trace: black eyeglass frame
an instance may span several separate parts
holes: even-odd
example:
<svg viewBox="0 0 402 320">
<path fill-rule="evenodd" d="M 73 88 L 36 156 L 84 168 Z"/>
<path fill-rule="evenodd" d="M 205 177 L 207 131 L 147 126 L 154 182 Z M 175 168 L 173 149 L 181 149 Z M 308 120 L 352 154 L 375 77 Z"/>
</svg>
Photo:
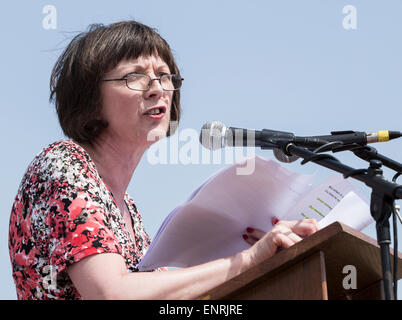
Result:
<svg viewBox="0 0 402 320">
<path fill-rule="evenodd" d="M 164 91 L 175 91 L 180 90 L 180 89 L 182 85 L 182 81 L 185 79 L 180 77 L 180 86 L 179 88 L 169 89 L 165 89 L 162 84 L 162 78 L 165 77 L 170 76 L 168 77 L 180 76 L 177 74 L 164 74 L 159 77 L 155 78 L 151 78 L 151 77 L 145 74 L 141 74 L 131 73 L 122 78 L 110 79 L 103 79 L 100 81 L 122 81 L 124 80 L 128 89 L 138 91 L 146 91 L 150 90 L 152 83 L 154 80 L 158 80 L 161 87 Z M 129 87 L 128 83 L 128 79 L 127 77 L 132 75 L 146 77 L 149 79 L 147 89 L 133 89 Z"/>
</svg>

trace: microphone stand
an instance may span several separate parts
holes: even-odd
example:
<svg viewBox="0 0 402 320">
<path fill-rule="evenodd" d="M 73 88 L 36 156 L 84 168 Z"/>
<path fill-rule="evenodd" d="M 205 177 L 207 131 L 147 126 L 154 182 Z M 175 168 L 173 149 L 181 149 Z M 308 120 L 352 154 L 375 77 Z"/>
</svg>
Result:
<svg viewBox="0 0 402 320">
<path fill-rule="evenodd" d="M 377 160 L 381 161 L 383 165 L 395 171 L 400 174 L 402 173 L 402 164 L 381 154 L 374 148 L 370 146 L 352 145 L 338 148 L 333 148 L 332 151 L 335 152 L 342 151 L 346 148 L 351 151 L 357 156 L 362 159 L 369 162 L 372 160 Z"/>
<path fill-rule="evenodd" d="M 344 178 L 352 177 L 357 180 L 363 182 L 372 189 L 370 209 L 371 214 L 376 222 L 377 241 L 381 250 L 381 254 L 384 294 L 386 300 L 393 300 L 391 261 L 389 246 L 391 242 L 390 233 L 389 218 L 393 209 L 393 204 L 395 199 L 402 199 L 402 186 L 384 179 L 381 168 L 382 164 L 379 159 L 370 160 L 370 165 L 368 169 L 355 169 L 344 164 L 334 157 L 327 154 L 319 154 L 302 147 L 296 146 L 292 142 L 279 139 L 275 141 L 267 141 L 267 145 L 261 144 L 262 149 L 272 148 L 272 144 L 276 144 L 276 148 L 280 148 L 285 154 L 297 156 L 303 158 L 302 165 L 308 162 L 312 162 L 343 174 Z"/>
<path fill-rule="evenodd" d="M 332 152 L 342 151 L 346 149 L 351 151 L 358 157 L 368 162 L 372 160 L 379 160 L 385 166 L 391 169 L 396 171 L 396 173 L 391 181 L 396 182 L 397 178 L 402 174 L 402 164 L 381 154 L 374 148 L 368 145 L 362 146 L 355 144 L 348 145 L 332 148 Z M 402 219 L 399 213 L 399 207 L 394 203 L 392 204 L 393 208 L 393 228 L 394 236 L 394 257 L 393 268 L 394 272 L 393 279 L 394 287 L 393 285 L 394 298 L 396 301 L 398 294 L 398 279 L 397 275 L 398 271 L 398 259 L 397 255 L 398 249 L 397 224 L 396 218 L 398 218 L 400 223 L 402 224 Z"/>
<path fill-rule="evenodd" d="M 374 148 L 370 146 L 351 145 L 348 146 L 337 148 L 336 147 L 332 149 L 334 153 L 345 150 L 349 150 L 353 152 L 357 156 L 362 159 L 368 162 L 372 160 L 377 160 L 381 161 L 382 165 L 383 165 L 397 172 L 396 173 L 393 178 L 393 182 L 396 182 L 397 178 L 402 174 L 402 164 L 381 154 Z M 402 225 L 402 219 L 398 211 L 394 211 L 399 220 Z"/>
<path fill-rule="evenodd" d="M 313 151 L 317 153 L 320 152 L 331 151 L 334 153 L 347 150 L 352 151 L 355 155 L 364 160 L 368 162 L 372 160 L 379 160 L 385 166 L 397 172 L 396 173 L 391 181 L 395 182 L 400 175 L 402 175 L 402 164 L 381 154 L 374 148 L 368 145 L 362 146 L 354 143 L 345 145 L 341 142 L 331 142 L 323 145 Z M 394 213 L 402 225 L 402 219 L 400 215 L 398 210 L 394 210 Z M 395 209 L 397 207 L 394 205 Z M 284 154 L 283 152 L 280 153 Z"/>
</svg>

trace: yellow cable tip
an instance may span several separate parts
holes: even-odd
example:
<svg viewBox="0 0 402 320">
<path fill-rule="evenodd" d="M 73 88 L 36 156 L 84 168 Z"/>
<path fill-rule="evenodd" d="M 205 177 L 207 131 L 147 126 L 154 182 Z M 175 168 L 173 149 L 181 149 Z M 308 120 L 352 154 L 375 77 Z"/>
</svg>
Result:
<svg viewBox="0 0 402 320">
<path fill-rule="evenodd" d="M 384 130 L 382 131 L 378 131 L 378 141 L 381 142 L 385 142 L 390 140 L 389 137 L 389 132 L 388 130 Z"/>
</svg>

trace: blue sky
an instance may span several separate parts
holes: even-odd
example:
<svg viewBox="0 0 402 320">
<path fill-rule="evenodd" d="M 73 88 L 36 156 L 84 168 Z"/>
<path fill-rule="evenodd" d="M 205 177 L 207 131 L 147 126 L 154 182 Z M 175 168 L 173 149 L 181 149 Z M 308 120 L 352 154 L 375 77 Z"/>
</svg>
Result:
<svg viewBox="0 0 402 320">
<path fill-rule="evenodd" d="M 0 299 L 16 299 L 15 288 L 12 281 L 7 244 L 9 214 L 13 200 L 25 169 L 34 156 L 47 144 L 63 138 L 53 106 L 48 101 L 50 72 L 57 58 L 72 37 L 92 23 L 108 23 L 129 19 L 135 19 L 157 29 L 172 47 L 184 80 L 182 91 L 182 118 L 179 129 L 199 129 L 208 120 L 220 120 L 229 126 L 260 129 L 265 128 L 294 132 L 298 135 L 323 135 L 335 130 L 350 130 L 373 131 L 385 129 L 401 131 L 402 77 L 402 47 L 400 39 L 402 28 L 402 1 L 340 1 L 298 0 L 211 1 L 161 1 L 76 1 L 25 1 L 1 1 L 0 27 L 2 46 L 0 63 L 2 72 L 0 103 L 2 124 L 0 130 L 3 149 L 0 168 L 1 185 L 0 264 Z M 146 229 L 152 237 L 170 211 L 186 200 L 192 191 L 214 172 L 225 165 L 167 164 L 151 165 L 145 155 L 134 175 L 128 191 L 135 200 L 142 214 Z M 301 173 L 316 173 L 316 180 L 321 181 L 333 172 L 312 164 L 301 166 L 299 161 L 287 167 Z M 374 146 L 388 157 L 401 161 L 402 139 Z M 42 8 L 51 4 L 57 9 L 56 29 L 44 29 L 43 20 L 47 17 Z M 345 15 L 342 11 L 347 4 L 356 8 L 356 29 L 345 29 L 343 23 Z M 344 163 L 357 168 L 367 167 L 366 163 L 349 153 L 335 155 Z M 362 231 L 375 239 L 375 228 L 373 224 Z M 259 156 L 272 157 L 271 151 L 256 151 Z M 370 190 L 361 184 L 356 183 L 369 198 Z M 392 171 L 385 170 L 386 179 L 392 178 Z"/>
</svg>

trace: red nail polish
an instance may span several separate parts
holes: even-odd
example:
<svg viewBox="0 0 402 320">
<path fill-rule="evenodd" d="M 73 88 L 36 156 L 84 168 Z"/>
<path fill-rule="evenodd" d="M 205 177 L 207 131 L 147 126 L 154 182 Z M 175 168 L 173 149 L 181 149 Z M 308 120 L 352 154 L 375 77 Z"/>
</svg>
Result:
<svg viewBox="0 0 402 320">
<path fill-rule="evenodd" d="M 245 230 L 249 233 L 255 232 L 254 231 L 254 229 L 249 227 Z"/>
<path fill-rule="evenodd" d="M 244 234 L 242 236 L 244 240 L 247 240 L 248 239 L 248 235 Z"/>
<path fill-rule="evenodd" d="M 279 219 L 275 217 L 273 217 L 272 220 L 272 225 L 274 225 L 278 223 L 279 221 Z"/>
</svg>

